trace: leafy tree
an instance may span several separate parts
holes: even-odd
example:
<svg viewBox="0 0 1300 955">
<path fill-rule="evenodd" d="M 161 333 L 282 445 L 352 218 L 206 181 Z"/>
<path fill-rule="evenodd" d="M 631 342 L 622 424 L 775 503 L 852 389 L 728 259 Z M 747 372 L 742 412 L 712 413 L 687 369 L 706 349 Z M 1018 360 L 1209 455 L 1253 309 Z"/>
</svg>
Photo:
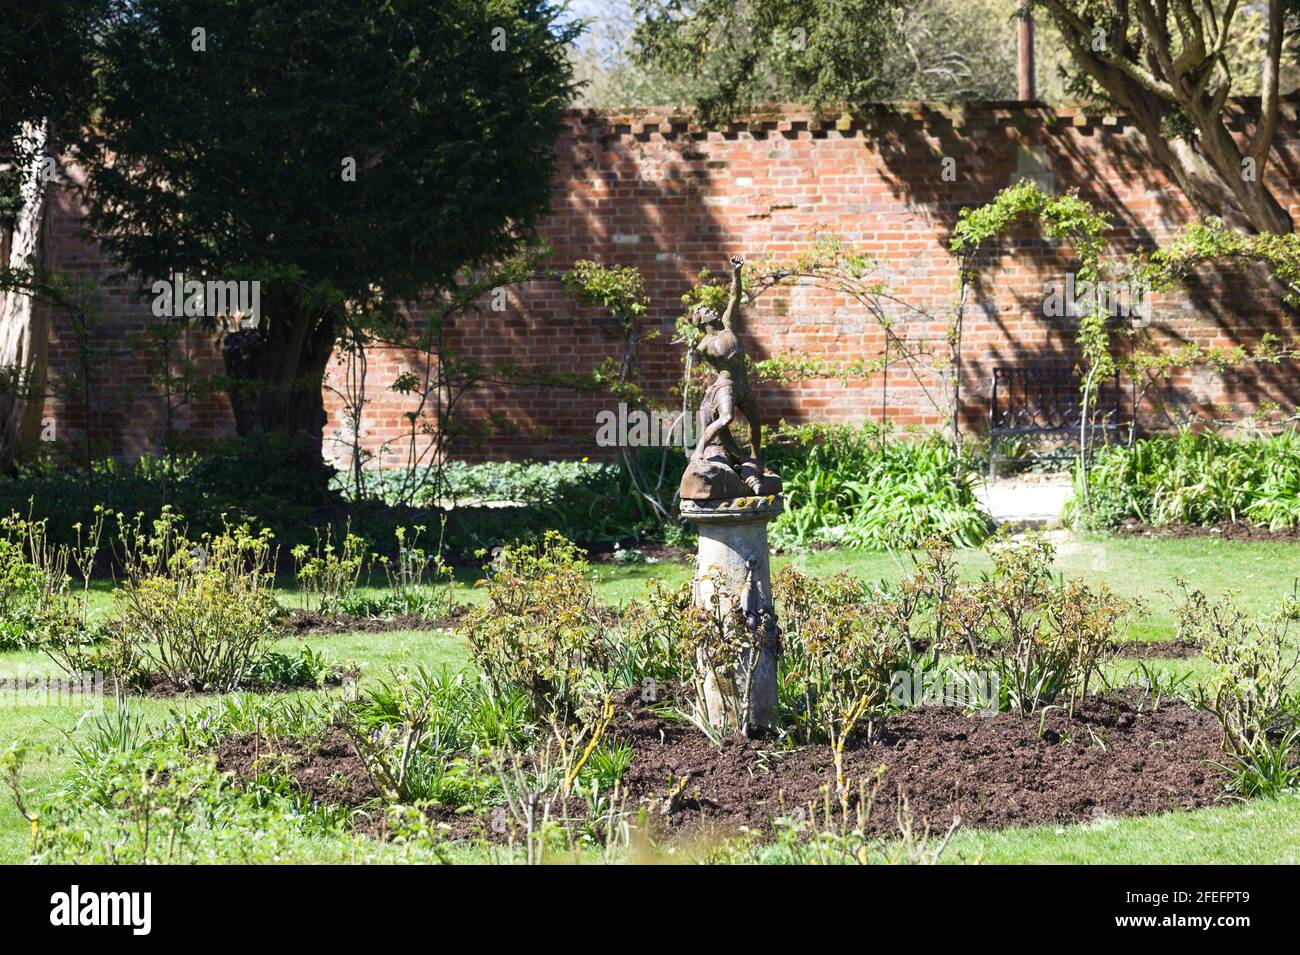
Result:
<svg viewBox="0 0 1300 955">
<path fill-rule="evenodd" d="M 1268 185 L 1267 169 L 1278 126 L 1280 93 L 1295 78 L 1293 40 L 1300 18 L 1300 0 L 1029 0 L 1027 10 L 1040 13 L 1039 62 L 1068 65 L 1064 93 L 1087 96 L 1131 117 L 1143 133 L 1153 155 L 1202 213 L 1221 216 L 1238 228 L 1285 233 L 1292 230 L 1292 219 Z M 641 21 L 634 35 L 636 59 L 674 74 L 693 78 L 696 104 L 707 118 L 717 119 L 760 103 L 792 100 L 859 105 L 872 98 L 970 99 L 1014 96 L 1014 14 L 1017 4 L 1007 0 L 934 1 L 908 5 L 897 0 L 634 0 Z M 1240 141 L 1229 129 L 1241 107 L 1231 97 L 1259 96 L 1260 106 L 1244 104 L 1252 134 Z"/>
<path fill-rule="evenodd" d="M 565 48 L 578 29 L 557 23 L 558 9 L 544 0 L 387 0 L 381 4 L 337 0 L 120 0 L 124 13 L 103 36 L 96 131 L 82 156 L 88 174 L 89 222 L 105 248 L 146 284 L 181 272 L 187 279 L 260 282 L 259 326 L 226 336 L 227 381 L 239 431 L 307 439 L 303 465 L 319 466 L 323 424 L 322 376 L 346 314 L 391 315 L 399 301 L 410 301 L 514 250 L 547 207 L 555 140 L 573 89 Z"/>
<path fill-rule="evenodd" d="M 1300 8 L 1296 0 L 1264 0 L 1262 45 L 1250 66 L 1258 79 L 1253 83 L 1235 68 L 1240 38 L 1253 24 L 1236 0 L 1034 0 L 1031 9 L 1042 9 L 1058 26 L 1085 87 L 1135 120 L 1156 160 L 1168 170 L 1186 195 L 1202 212 L 1221 216 L 1232 225 L 1260 232 L 1290 233 L 1293 227 L 1291 216 L 1269 187 L 1265 174 L 1278 128 L 1280 93 L 1288 22 Z M 1261 100 L 1257 109 L 1247 106 L 1251 134 L 1240 141 L 1228 127 L 1239 109 L 1229 97 L 1255 91 Z"/>
<path fill-rule="evenodd" d="M 39 4 L 20 0 L 0 0 L 0 467 L 7 469 L 18 447 L 33 438 L 39 426 L 46 371 L 48 304 L 39 290 L 50 286 L 47 274 L 51 250 L 48 193 L 58 179 L 57 158 L 62 147 L 79 133 L 89 108 L 92 79 L 91 61 L 95 32 L 107 10 L 107 0 L 48 0 Z"/>
<path fill-rule="evenodd" d="M 705 118 L 716 119 L 758 104 L 805 98 L 818 102 L 865 102 L 882 90 L 885 46 L 895 30 L 898 0 L 635 0 L 639 23 L 635 35 L 637 59 L 676 74 L 694 76 L 700 89 L 696 104 Z"/>
<path fill-rule="evenodd" d="M 631 105 L 647 104 L 644 91 L 686 93 L 691 101 L 715 118 L 759 103 L 789 101 L 857 105 L 879 99 L 941 101 L 1010 99 L 1016 97 L 1016 0 L 931 0 L 911 4 L 895 0 L 609 0 L 610 4 L 630 3 L 640 21 L 625 43 L 635 68 L 617 61 L 596 77 L 597 102 L 620 105 L 608 97 L 612 91 L 636 99 Z M 1040 62 L 1049 66 L 1057 60 L 1059 39 L 1041 32 L 1037 42 Z M 601 85 L 611 75 L 621 83 Z"/>
</svg>

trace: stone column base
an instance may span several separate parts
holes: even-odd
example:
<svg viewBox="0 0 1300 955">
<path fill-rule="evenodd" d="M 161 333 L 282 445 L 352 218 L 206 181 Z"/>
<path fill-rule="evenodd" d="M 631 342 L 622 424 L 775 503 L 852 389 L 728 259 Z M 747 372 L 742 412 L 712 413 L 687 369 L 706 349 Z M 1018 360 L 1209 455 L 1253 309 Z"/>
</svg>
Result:
<svg viewBox="0 0 1300 955">
<path fill-rule="evenodd" d="M 779 640 L 772 599 L 767 524 L 784 510 L 780 494 L 715 501 L 683 501 L 680 506 L 682 516 L 698 526 L 699 540 L 693 590 L 693 605 L 712 610 L 715 605 L 725 615 L 738 606 L 750 629 L 757 652 L 747 652 L 731 673 L 717 672 L 700 661 L 708 719 L 713 726 L 725 729 L 729 714 L 738 715 L 746 728 L 769 729 L 777 725 L 777 664 Z M 748 713 L 740 714 L 744 687 L 751 684 Z"/>
</svg>

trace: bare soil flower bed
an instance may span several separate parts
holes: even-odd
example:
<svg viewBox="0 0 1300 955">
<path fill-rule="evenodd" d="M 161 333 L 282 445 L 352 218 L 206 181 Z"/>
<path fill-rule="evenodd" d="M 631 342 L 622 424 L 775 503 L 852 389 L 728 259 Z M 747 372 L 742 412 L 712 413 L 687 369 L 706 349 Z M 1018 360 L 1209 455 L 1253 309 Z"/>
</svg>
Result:
<svg viewBox="0 0 1300 955">
<path fill-rule="evenodd" d="M 958 815 L 963 828 L 996 828 L 1066 824 L 1208 806 L 1223 799 L 1226 776 L 1211 763 L 1220 758 L 1218 728 L 1212 716 L 1171 700 L 1159 705 L 1135 690 L 1090 697 L 1077 707 L 1073 721 L 1058 707 L 1036 715 L 969 716 L 951 707 L 923 707 L 892 716 L 880 740 L 845 750 L 846 777 L 854 783 L 882 779 L 868 822 L 871 835 L 888 836 L 897 832 L 898 795 L 906 795 L 914 821 L 944 832 Z M 715 747 L 696 729 L 663 719 L 645 706 L 634 689 L 621 698 L 609 738 L 632 741 L 636 754 L 621 783 L 628 811 L 643 807 L 662 835 L 690 837 L 732 833 L 743 827 L 768 829 L 773 818 L 824 800 L 823 788 L 834 784 L 833 762 L 826 745 L 780 750 L 771 741 L 731 739 Z M 301 787 L 316 798 L 357 807 L 375 794 L 345 739 L 337 733 L 315 748 L 292 742 L 261 742 L 260 749 L 295 755 L 291 771 Z M 244 779 L 253 773 L 254 740 L 246 737 L 224 741 L 217 750 L 218 766 Z M 486 819 L 448 810 L 434 812 L 453 838 L 493 834 Z M 338 795 L 325 782 L 340 774 L 350 780 L 349 792 Z M 581 817 L 586 803 L 570 799 L 569 816 Z M 676 799 L 667 800 L 676 782 L 688 778 Z M 379 819 L 363 826 L 373 831 Z"/>
<path fill-rule="evenodd" d="M 468 604 L 461 604 L 454 607 L 450 613 L 442 617 L 433 619 L 412 615 L 400 615 L 389 617 L 362 617 L 343 614 L 332 616 L 327 616 L 316 611 L 292 610 L 280 624 L 285 637 L 319 636 L 356 633 L 380 633 L 407 630 L 451 629 L 457 627 L 470 608 Z"/>
<path fill-rule="evenodd" d="M 1135 693 L 1091 697 L 1077 708 L 1073 722 L 1059 709 L 1040 715 L 969 716 L 952 707 L 921 707 L 890 718 L 880 741 L 845 752 L 845 769 L 848 780 L 873 779 L 880 766 L 886 767 L 869 826 L 879 836 L 896 832 L 897 795 L 906 794 L 914 818 L 944 831 L 958 814 L 963 827 L 990 828 L 1074 823 L 1107 817 L 1141 815 L 1208 805 L 1221 799 L 1226 776 L 1208 762 L 1219 758 L 1219 731 L 1213 717 L 1179 703 L 1165 702 L 1155 711 Z M 762 826 L 783 809 L 821 799 L 821 789 L 834 779 L 829 747 L 811 747 L 768 755 L 762 742 L 735 740 L 715 749 L 693 729 L 665 725 L 647 711 L 633 709 L 618 731 L 635 742 L 636 756 L 623 781 L 633 806 L 639 799 L 666 794 L 668 779 L 691 775 L 680 804 L 668 817 L 672 830 Z"/>
<path fill-rule="evenodd" d="M 354 808 L 360 807 L 379 795 L 343 731 L 333 728 L 320 740 L 310 742 L 294 739 L 271 739 L 249 735 L 243 735 L 222 740 L 213 750 L 219 771 L 232 773 L 238 780 L 249 780 L 265 770 L 269 761 L 288 757 L 296 786 L 314 801 Z"/>
<path fill-rule="evenodd" d="M 1225 522 L 1209 525 L 1187 525 L 1183 524 L 1155 525 L 1132 521 L 1125 521 L 1109 529 L 1111 533 L 1118 536 L 1183 539 L 1212 537 L 1229 540 L 1250 541 L 1278 541 L 1289 542 L 1300 541 L 1300 527 L 1274 530 L 1265 525 L 1240 522 Z"/>
<path fill-rule="evenodd" d="M 131 681 L 122 685 L 123 692 L 128 696 L 161 699 L 165 699 L 212 694 L 219 691 L 182 685 L 162 673 L 151 672 L 138 675 Z M 340 677 L 332 683 L 319 687 L 248 681 L 241 683 L 234 692 L 260 694 L 270 694 L 294 692 L 312 689 L 333 689 L 339 685 Z M 112 695 L 118 691 L 118 680 L 110 675 L 104 682 L 105 694 Z"/>
<path fill-rule="evenodd" d="M 1126 641 L 1120 644 L 1118 654 L 1122 659 L 1187 659 L 1203 655 L 1201 647 L 1194 641 L 1181 639 L 1157 641 Z"/>
</svg>

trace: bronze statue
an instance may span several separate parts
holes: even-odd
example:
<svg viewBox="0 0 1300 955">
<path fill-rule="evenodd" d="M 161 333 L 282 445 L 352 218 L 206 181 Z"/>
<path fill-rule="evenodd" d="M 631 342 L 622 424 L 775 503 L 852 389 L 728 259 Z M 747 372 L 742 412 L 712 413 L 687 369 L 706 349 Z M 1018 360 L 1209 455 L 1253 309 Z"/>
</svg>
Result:
<svg viewBox="0 0 1300 955">
<path fill-rule="evenodd" d="M 776 494 L 781 491 L 781 478 L 763 466 L 761 442 L 762 423 L 748 378 L 744 351 L 735 331 L 741 303 L 743 258 L 734 255 L 730 260 L 733 272 L 729 299 L 723 315 L 703 306 L 697 307 L 693 314 L 697 327 L 704 333 L 694 349 L 717 373 L 704 395 L 698 412 L 700 437 L 681 482 L 679 494 L 682 500 L 720 500 Z M 750 428 L 749 456 L 742 450 L 729 429 L 738 409 Z"/>
</svg>

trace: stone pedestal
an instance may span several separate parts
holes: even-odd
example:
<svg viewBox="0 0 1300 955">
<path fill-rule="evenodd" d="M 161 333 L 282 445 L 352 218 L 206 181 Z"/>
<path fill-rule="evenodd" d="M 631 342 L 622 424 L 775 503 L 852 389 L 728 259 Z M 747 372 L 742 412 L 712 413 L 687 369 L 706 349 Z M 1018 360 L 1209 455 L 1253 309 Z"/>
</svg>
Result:
<svg viewBox="0 0 1300 955">
<path fill-rule="evenodd" d="M 772 599 L 767 524 L 783 510 L 783 498 L 778 494 L 713 501 L 683 501 L 680 508 L 682 516 L 698 526 L 699 540 L 693 595 L 694 606 L 727 613 L 739 605 L 754 648 L 741 656 L 731 673 L 718 672 L 701 662 L 708 717 L 714 727 L 724 727 L 728 714 L 739 714 L 745 685 L 750 682 L 749 709 L 742 722 L 750 729 L 768 729 L 777 724 L 777 660 L 780 645 Z"/>
</svg>

